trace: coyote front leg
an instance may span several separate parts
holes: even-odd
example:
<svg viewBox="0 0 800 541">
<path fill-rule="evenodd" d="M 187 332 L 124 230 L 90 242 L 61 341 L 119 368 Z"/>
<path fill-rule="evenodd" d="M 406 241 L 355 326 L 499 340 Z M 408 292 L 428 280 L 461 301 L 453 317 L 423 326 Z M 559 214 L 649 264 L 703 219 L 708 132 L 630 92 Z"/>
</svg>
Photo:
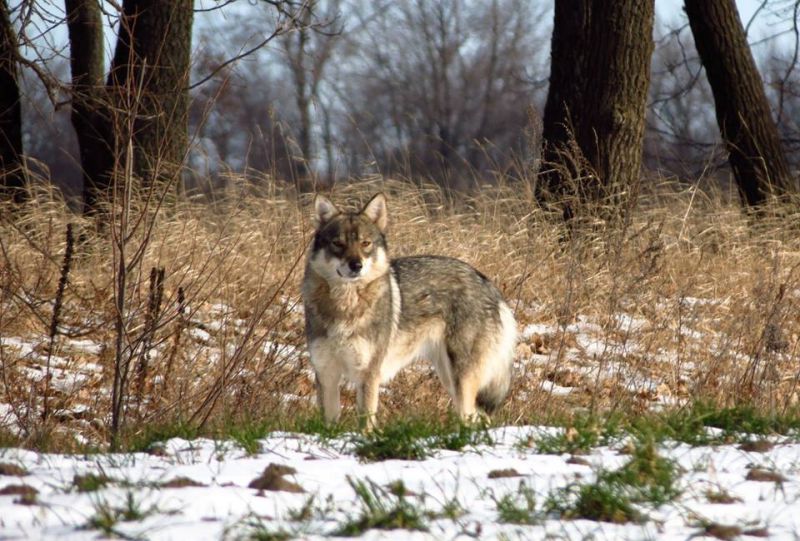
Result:
<svg viewBox="0 0 800 541">
<path fill-rule="evenodd" d="M 328 367 L 324 370 L 320 371 L 316 371 L 316 383 L 317 399 L 319 407 L 323 414 L 326 422 L 331 423 L 338 421 L 340 410 L 340 388 L 341 372 Z"/>
<path fill-rule="evenodd" d="M 357 409 L 365 430 L 370 431 L 375 427 L 379 395 L 379 379 L 377 375 L 367 375 L 362 383 L 358 385 L 357 392 Z"/>
</svg>

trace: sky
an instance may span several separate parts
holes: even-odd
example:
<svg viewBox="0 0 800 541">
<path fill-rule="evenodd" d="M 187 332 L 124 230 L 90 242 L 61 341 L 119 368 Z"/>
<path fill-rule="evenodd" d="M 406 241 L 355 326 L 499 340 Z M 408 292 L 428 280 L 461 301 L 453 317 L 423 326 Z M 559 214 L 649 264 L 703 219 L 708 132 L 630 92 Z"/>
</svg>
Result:
<svg viewBox="0 0 800 541">
<path fill-rule="evenodd" d="M 770 8 L 782 3 L 781 0 L 768 0 L 767 7 L 763 9 L 751 27 L 750 36 L 751 43 L 759 41 L 765 36 L 779 32 L 787 32 L 790 28 L 790 22 L 786 17 L 782 19 L 770 12 Z M 672 28 L 680 25 L 683 14 L 683 0 L 656 0 L 656 26 L 666 26 Z M 214 24 L 221 17 L 228 17 L 236 12 L 250 8 L 255 4 L 251 1 L 239 0 L 221 10 L 206 12 L 198 12 L 195 20 L 196 28 L 200 30 Z M 743 21 L 746 25 L 761 4 L 766 3 L 762 0 L 736 0 L 736 3 Z M 67 40 L 66 26 L 61 25 L 50 32 L 49 41 L 57 46 L 66 44 Z M 63 13 L 63 8 L 60 2 L 42 2 L 46 10 L 55 16 Z M 217 4 L 216 0 L 195 0 L 198 9 L 207 9 Z M 790 33 L 786 33 L 779 38 L 782 46 L 791 47 L 795 38 Z M 113 51 L 114 35 L 107 29 L 107 55 Z M 541 4 L 552 4 L 552 0 L 547 0 Z"/>
<path fill-rule="evenodd" d="M 751 25 L 748 36 L 749 42 L 753 45 L 756 54 L 768 44 L 761 41 L 766 37 L 778 33 L 783 33 L 777 39 L 781 47 L 793 47 L 794 38 L 789 31 L 792 27 L 790 18 L 776 14 L 772 10 L 780 4 L 786 5 L 785 0 L 736 0 L 736 4 L 744 25 L 747 25 L 762 4 L 766 4 Z M 664 24 L 674 28 L 681 24 L 681 20 L 685 20 L 683 9 L 684 0 L 656 0 L 656 24 Z"/>
</svg>

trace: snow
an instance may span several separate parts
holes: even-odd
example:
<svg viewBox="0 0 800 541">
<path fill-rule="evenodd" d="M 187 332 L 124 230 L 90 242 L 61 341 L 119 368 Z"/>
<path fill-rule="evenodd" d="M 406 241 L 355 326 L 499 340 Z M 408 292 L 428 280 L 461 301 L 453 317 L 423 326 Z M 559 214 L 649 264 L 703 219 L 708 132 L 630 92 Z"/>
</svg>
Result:
<svg viewBox="0 0 800 541">
<path fill-rule="evenodd" d="M 775 446 L 763 453 L 749 452 L 732 445 L 700 446 L 673 443 L 661 446 L 661 455 L 676 460 L 682 469 L 679 485 L 684 493 L 674 502 L 646 511 L 650 519 L 642 524 L 614 524 L 583 520 L 564 520 L 551 516 L 534 526 L 500 523 L 495 502 L 505 494 L 518 494 L 521 482 L 534 491 L 538 507 L 551 492 L 572 482 L 592 482 L 598 467 L 616 469 L 630 458 L 620 451 L 622 444 L 594 448 L 583 458 L 589 465 L 568 463 L 568 455 L 543 455 L 523 443 L 559 429 L 523 426 L 492 429 L 493 445 L 481 445 L 461 451 L 435 451 L 429 459 L 417 461 L 391 460 L 369 463 L 358 460 L 347 437 L 322 441 L 315 436 L 275 432 L 260 441 L 260 451 L 251 457 L 231 441 L 172 439 L 158 446 L 159 454 L 49 455 L 20 449 L 0 449 L 0 463 L 19 465 L 28 472 L 22 476 L 0 476 L 0 488 L 23 484 L 38 490 L 34 505 L 15 503 L 19 496 L 0 495 L 0 537 L 7 539 L 97 539 L 101 533 L 85 526 L 103 505 L 124 507 L 129 496 L 145 516 L 114 525 L 118 536 L 159 540 L 240 538 L 247 535 L 247 521 L 258 520 L 266 531 L 284 531 L 305 539 L 322 539 L 361 512 L 359 503 L 348 479 L 374 482 L 380 487 L 402 479 L 416 505 L 435 513 L 456 499 L 466 512 L 457 518 L 431 518 L 428 532 L 370 530 L 362 535 L 364 539 L 467 539 L 471 537 L 519 539 L 564 538 L 687 540 L 702 531 L 702 523 L 737 525 L 744 529 L 767 528 L 772 539 L 795 539 L 800 531 L 800 444 L 788 438 L 774 439 Z M 272 463 L 293 467 L 297 471 L 285 478 L 302 487 L 307 493 L 262 491 L 247 486 Z M 114 481 L 95 492 L 76 492 L 73 477 L 90 473 L 106 475 Z M 756 466 L 781 473 L 786 479 L 781 483 L 745 480 L 749 470 Z M 183 476 L 203 485 L 183 488 L 164 488 L 162 483 Z M 305 521 L 292 520 L 292 511 L 300 510 L 312 496 L 314 512 Z M 737 500 L 729 504 L 709 503 L 707 491 L 726 492 Z M 515 469 L 521 476 L 489 479 L 491 470 Z"/>
<path fill-rule="evenodd" d="M 616 469 L 628 460 L 622 442 L 594 448 L 577 463 L 569 455 L 542 455 L 528 442 L 562 429 L 524 426 L 492 429 L 494 443 L 460 451 L 435 451 L 428 460 L 363 462 L 355 454 L 350 436 L 325 440 L 309 435 L 274 432 L 259 442 L 259 452 L 251 456 L 232 441 L 172 439 L 154 447 L 158 453 L 59 455 L 10 448 L 0 450 L 0 463 L 23 467 L 26 475 L 0 475 L 0 539 L 94 539 L 108 535 L 89 523 L 101 510 L 134 507 L 141 516 L 116 522 L 111 533 L 117 537 L 178 540 L 247 538 L 254 522 L 267 532 L 286 532 L 303 539 L 325 539 L 362 510 L 352 483 L 363 482 L 382 487 L 402 479 L 413 505 L 432 514 L 426 532 L 369 530 L 361 536 L 365 539 L 649 539 L 702 539 L 704 526 L 712 523 L 739 527 L 744 531 L 766 528 L 771 538 L 800 538 L 800 443 L 795 439 L 773 437 L 774 447 L 762 453 L 747 451 L 736 445 L 692 446 L 674 442 L 661 445 L 660 454 L 679 463 L 681 497 L 656 509 L 642 507 L 649 519 L 644 523 L 614 524 L 542 515 L 534 526 L 502 523 L 496 502 L 507 495 L 522 503 L 521 490 L 532 490 L 539 512 L 550 494 L 573 483 L 592 483 L 599 469 Z M 563 396 L 610 379 L 633 394 L 646 392 L 651 409 L 680 404 L 686 397 L 665 383 L 679 377 L 690 381 L 697 368 L 692 360 L 677 363 L 668 343 L 655 349 L 645 342 L 655 323 L 621 311 L 606 321 L 579 314 L 571 324 L 529 323 L 521 331 L 522 349 L 515 362 L 516 369 L 537 373 L 531 383 L 554 396 Z M 92 421 L 95 394 L 84 392 L 102 376 L 101 342 L 60 337 L 50 361 L 51 387 L 75 398 L 66 411 L 78 419 L 71 427 L 77 440 L 97 444 L 79 429 Z M 230 306 L 213 303 L 201 324 L 189 326 L 186 347 L 205 351 L 205 363 L 235 354 L 236 343 L 216 336 L 227 327 L 239 334 L 247 325 Z M 18 372 L 32 384 L 43 381 L 47 356 L 42 338 L 0 337 L 1 353 L 17 360 Z M 269 332 L 259 343 L 261 355 L 311 375 L 304 349 L 290 343 L 291 337 Z M 689 319 L 675 333 L 688 343 L 747 361 L 747 356 L 725 346 L 725 334 L 695 327 Z M 302 487 L 306 493 L 263 491 L 247 487 L 271 464 L 290 466 L 296 471 L 285 479 Z M 79 492 L 74 483 L 75 475 L 105 475 L 112 480 L 97 491 Z M 17 409 L 0 403 L 0 427 L 14 433 L 18 431 Z M 785 479 L 779 482 L 746 480 L 749 472 L 755 467 L 779 473 Z M 682 296 L 681 306 L 694 309 L 722 301 Z M 284 404 L 315 399 L 288 388 L 279 395 Z M 2 492 L 23 484 L 38 491 L 34 499 Z M 465 512 L 455 518 L 442 517 L 441 510 L 456 501 Z M 164 481 L 187 478 L 201 486 L 163 487 Z M 519 477 L 489 478 L 489 471 L 515 469 Z M 709 502 L 708 492 L 730 495 L 731 504 Z M 300 521 L 296 513 L 310 503 L 311 512 Z M 294 304 L 289 312 L 302 314 L 302 306 Z M 659 371 L 658 364 L 668 364 L 675 370 Z M 529 389 L 522 389 L 517 398 L 524 401 Z M 644 363 L 626 357 L 639 354 Z"/>
</svg>

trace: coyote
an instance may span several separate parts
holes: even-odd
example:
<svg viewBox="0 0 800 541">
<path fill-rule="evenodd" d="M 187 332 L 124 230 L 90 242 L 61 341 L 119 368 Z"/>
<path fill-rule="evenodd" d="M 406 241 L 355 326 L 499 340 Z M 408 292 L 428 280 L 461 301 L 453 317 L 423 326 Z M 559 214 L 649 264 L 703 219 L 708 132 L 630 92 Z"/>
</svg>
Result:
<svg viewBox="0 0 800 541">
<path fill-rule="evenodd" d="M 308 348 L 315 374 L 318 403 L 327 422 L 336 422 L 340 412 L 340 383 L 343 378 L 356 386 L 358 412 L 369 430 L 374 427 L 380 384 L 389 381 L 401 368 L 418 359 L 428 359 L 451 397 L 457 414 L 464 420 L 475 418 L 477 406 L 490 413 L 498 407 L 508 394 L 517 335 L 517 325 L 511 310 L 490 280 L 465 262 L 449 257 L 427 255 L 389 259 L 385 235 L 388 222 L 387 202 L 384 194 L 378 193 L 358 212 L 342 212 L 326 197 L 317 194 L 314 205 L 317 228 L 308 255 L 302 286 Z"/>
</svg>

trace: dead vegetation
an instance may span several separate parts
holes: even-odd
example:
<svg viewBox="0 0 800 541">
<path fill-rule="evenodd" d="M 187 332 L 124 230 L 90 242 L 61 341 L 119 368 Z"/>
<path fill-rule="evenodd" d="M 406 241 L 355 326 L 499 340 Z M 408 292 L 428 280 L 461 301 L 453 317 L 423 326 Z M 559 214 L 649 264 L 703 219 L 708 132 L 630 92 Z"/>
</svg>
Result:
<svg viewBox="0 0 800 541">
<path fill-rule="evenodd" d="M 304 251 L 311 235 L 309 197 L 275 185 L 259 195 L 239 193 L 214 203 L 165 201 L 157 206 L 138 196 L 127 199 L 127 228 L 101 226 L 68 210 L 63 202 L 42 194 L 22 210 L 3 209 L 0 232 L 0 427 L 23 443 L 109 442 L 116 409 L 119 433 L 132 434 L 155 425 L 211 426 L 231 417 L 262 419 L 314 409 L 314 385 L 305 354 L 299 290 Z M 785 209 L 768 209 L 756 218 L 718 195 L 663 182 L 618 213 L 579 212 L 569 227 L 536 205 L 527 183 L 487 187 L 473 195 L 455 195 L 433 186 L 375 179 L 334 188 L 333 199 L 357 204 L 379 189 L 388 193 L 391 219 L 389 242 L 394 255 L 437 253 L 463 258 L 494 279 L 515 309 L 521 332 L 513 394 L 501 414 L 509 422 L 535 422 L 580 409 L 639 411 L 702 400 L 722 405 L 744 404 L 782 414 L 798 403 L 798 354 L 800 286 L 800 239 L 792 224 L 798 220 Z M 447 397 L 427 366 L 401 373 L 381 397 L 383 414 L 394 415 L 403 410 L 447 412 Z"/>
</svg>

